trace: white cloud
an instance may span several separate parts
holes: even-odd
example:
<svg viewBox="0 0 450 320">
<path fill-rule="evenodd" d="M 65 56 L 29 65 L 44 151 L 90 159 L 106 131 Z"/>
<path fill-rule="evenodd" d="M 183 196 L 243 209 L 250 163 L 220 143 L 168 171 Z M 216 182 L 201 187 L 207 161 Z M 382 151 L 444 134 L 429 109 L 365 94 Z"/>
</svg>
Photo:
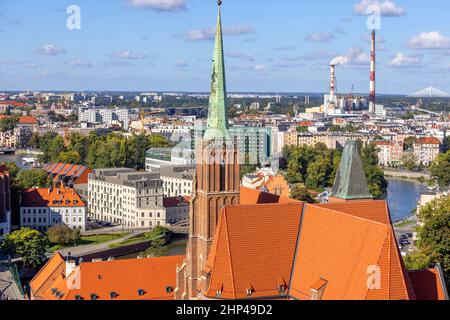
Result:
<svg viewBox="0 0 450 320">
<path fill-rule="evenodd" d="M 185 10 L 186 6 L 185 0 L 125 0 L 126 4 L 133 7 L 145 9 L 149 9 L 157 11 L 163 11 L 167 12 Z"/>
<path fill-rule="evenodd" d="M 367 43 L 371 43 L 372 39 L 372 36 L 369 34 L 364 34 L 366 35 L 362 35 L 361 38 L 362 41 Z M 386 41 L 384 37 L 382 36 L 377 35 L 376 38 L 376 43 L 385 43 Z"/>
<path fill-rule="evenodd" d="M 115 59 L 138 60 L 140 60 L 148 58 L 148 56 L 144 54 L 137 53 L 127 50 L 126 51 L 116 52 L 109 54 L 109 57 Z"/>
<path fill-rule="evenodd" d="M 92 67 L 92 63 L 88 62 L 90 61 L 82 60 L 72 60 L 70 63 L 71 66 L 76 67 L 86 68 L 90 68 Z"/>
<path fill-rule="evenodd" d="M 387 17 L 395 17 L 402 16 L 406 15 L 406 10 L 398 5 L 392 0 L 386 0 L 382 1 L 374 0 L 363 0 L 358 3 L 354 5 L 354 13 L 361 15 L 372 15 L 374 10 L 370 10 L 370 6 L 378 6 L 380 10 L 381 15 Z"/>
<path fill-rule="evenodd" d="M 419 35 L 412 38 L 408 41 L 408 45 L 410 48 L 421 49 L 450 49 L 450 38 L 445 36 L 441 34 L 437 31 L 431 32 L 424 32 Z"/>
<path fill-rule="evenodd" d="M 410 67 L 417 66 L 421 62 L 421 58 L 417 56 L 408 56 L 402 53 L 397 53 L 395 57 L 391 60 L 390 65 L 394 67 Z"/>
<path fill-rule="evenodd" d="M 234 52 L 230 52 L 226 54 L 227 57 L 240 60 L 243 61 L 247 61 L 251 62 L 255 61 L 255 57 L 251 54 L 250 53 Z"/>
<path fill-rule="evenodd" d="M 175 62 L 175 66 L 180 68 L 184 68 L 188 66 L 187 62 L 183 60 L 178 60 Z"/>
<path fill-rule="evenodd" d="M 233 69 L 244 70 L 248 70 L 253 71 L 259 73 L 265 72 L 267 70 L 267 66 L 262 64 L 256 64 L 254 65 L 245 65 L 237 67 L 233 67 Z"/>
<path fill-rule="evenodd" d="M 216 28 L 204 28 L 202 29 L 197 29 L 189 30 L 183 37 L 188 41 L 194 42 L 201 41 L 209 41 L 214 40 L 216 32 Z M 255 31 L 252 27 L 248 26 L 232 26 L 234 27 L 223 28 L 223 35 L 233 36 L 237 36 L 251 34 L 255 33 Z"/>
<path fill-rule="evenodd" d="M 307 35 L 305 39 L 308 41 L 314 42 L 325 43 L 329 42 L 335 38 L 334 34 L 329 32 L 317 32 L 319 33 L 315 33 Z"/>
<path fill-rule="evenodd" d="M 363 49 L 358 47 L 354 47 L 349 50 L 349 51 L 347 55 L 343 56 L 338 56 L 333 59 L 330 63 L 330 64 L 335 65 L 364 65 L 369 63 L 370 61 L 370 55 L 365 53 Z"/>
<path fill-rule="evenodd" d="M 283 45 L 275 47 L 274 46 L 273 50 L 280 51 L 286 51 L 295 50 L 297 47 L 293 45 Z"/>
<path fill-rule="evenodd" d="M 35 52 L 36 53 L 41 55 L 54 56 L 66 53 L 67 52 L 63 49 L 58 48 L 55 46 L 51 44 L 46 44 L 37 49 Z"/>
</svg>

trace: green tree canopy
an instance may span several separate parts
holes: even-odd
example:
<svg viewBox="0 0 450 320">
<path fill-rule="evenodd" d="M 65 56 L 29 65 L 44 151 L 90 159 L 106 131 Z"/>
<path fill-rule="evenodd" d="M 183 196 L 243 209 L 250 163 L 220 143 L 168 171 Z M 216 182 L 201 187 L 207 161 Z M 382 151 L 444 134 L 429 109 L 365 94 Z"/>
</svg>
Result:
<svg viewBox="0 0 450 320">
<path fill-rule="evenodd" d="M 432 175 L 437 181 L 438 185 L 442 187 L 446 187 L 450 186 L 450 151 L 448 151 L 444 154 L 440 154 L 436 160 L 435 160 L 431 166 L 430 170 Z"/>
<path fill-rule="evenodd" d="M 308 190 L 307 188 L 300 184 L 295 184 L 297 185 L 294 185 L 291 191 L 291 198 L 295 199 L 296 200 L 305 202 L 310 203 L 314 203 L 316 202 L 314 198 Z"/>
<path fill-rule="evenodd" d="M 447 283 L 450 284 L 450 196 L 449 196 L 436 199 L 425 206 L 419 211 L 418 219 L 422 222 L 423 226 L 418 229 L 419 240 L 419 247 L 430 259 L 433 264 L 441 263 L 445 274 Z"/>
<path fill-rule="evenodd" d="M 79 229 L 72 229 L 64 224 L 58 224 L 48 229 L 47 236 L 50 242 L 54 244 L 58 244 L 64 246 L 71 244 L 75 244 L 81 239 L 81 235 Z"/>
<path fill-rule="evenodd" d="M 0 119 L 0 131 L 3 132 L 13 130 L 19 121 L 19 117 L 17 116 L 10 116 Z"/>
<path fill-rule="evenodd" d="M 3 251 L 15 257 L 22 257 L 24 265 L 35 268 L 37 268 L 42 265 L 46 258 L 46 251 L 48 244 L 48 239 L 38 231 L 28 228 L 23 228 L 13 232 L 5 237 L 5 239 L 1 246 Z"/>
</svg>

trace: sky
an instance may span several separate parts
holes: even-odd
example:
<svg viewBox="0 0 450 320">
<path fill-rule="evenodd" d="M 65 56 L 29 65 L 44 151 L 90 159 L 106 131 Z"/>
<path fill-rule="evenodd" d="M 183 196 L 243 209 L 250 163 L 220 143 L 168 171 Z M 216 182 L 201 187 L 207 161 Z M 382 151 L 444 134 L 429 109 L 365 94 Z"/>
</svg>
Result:
<svg viewBox="0 0 450 320">
<path fill-rule="evenodd" d="M 222 15 L 228 92 L 326 92 L 329 81 L 329 64 L 336 56 L 343 63 L 336 68 L 338 92 L 349 92 L 353 84 L 355 92 L 366 93 L 369 87 L 370 31 L 368 24 L 376 11 L 381 16 L 377 26 L 377 92 L 389 94 L 409 94 L 430 86 L 450 92 L 450 2 L 443 0 L 411 1 L 405 0 L 319 0 L 310 1 L 288 0 L 223 0 Z M 0 0 L 0 90 L 41 90 L 184 91 L 207 92 L 209 88 L 214 31 L 217 13 L 217 4 L 214 0 Z"/>
</svg>

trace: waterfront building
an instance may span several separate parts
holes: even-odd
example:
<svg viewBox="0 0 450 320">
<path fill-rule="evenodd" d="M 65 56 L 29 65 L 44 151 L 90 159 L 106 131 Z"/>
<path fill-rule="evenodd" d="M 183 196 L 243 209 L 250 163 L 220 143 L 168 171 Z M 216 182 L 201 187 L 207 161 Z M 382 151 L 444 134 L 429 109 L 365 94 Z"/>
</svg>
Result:
<svg viewBox="0 0 450 320">
<path fill-rule="evenodd" d="M 180 165 L 174 166 L 164 166 L 160 168 L 160 175 L 163 185 L 164 196 L 168 197 L 191 196 L 193 191 L 193 186 L 195 174 L 195 166 L 191 165 L 186 166 Z"/>
<path fill-rule="evenodd" d="M 167 217 L 166 221 L 167 225 L 172 225 L 184 221 L 188 220 L 189 216 L 189 205 L 190 197 L 183 197 L 179 196 L 177 197 L 168 197 L 163 199 L 164 208 L 165 208 Z"/>
<path fill-rule="evenodd" d="M 6 235 L 10 233 L 11 227 L 11 199 L 10 182 L 10 178 L 8 170 L 5 166 L 0 166 L 0 240 L 2 240 Z"/>
<path fill-rule="evenodd" d="M 372 143 L 377 147 L 378 151 L 379 165 L 384 166 L 395 166 L 400 165 L 404 149 L 403 142 L 377 141 Z"/>
<path fill-rule="evenodd" d="M 152 228 L 166 225 L 166 213 L 163 204 L 163 186 L 159 173 L 139 172 L 133 169 L 123 168 L 115 169 L 97 169 L 89 174 L 88 183 L 88 192 L 89 216 L 94 220 L 118 224 L 130 228 Z"/>
<path fill-rule="evenodd" d="M 62 188 L 35 188 L 27 190 L 22 193 L 22 198 L 20 208 L 20 227 L 27 227 L 43 231 L 54 225 L 60 224 L 64 224 L 71 228 L 83 231 L 86 229 L 86 204 L 76 192 L 71 188 L 60 187 Z"/>
<path fill-rule="evenodd" d="M 423 165 L 428 166 L 435 161 L 438 156 L 440 152 L 440 147 L 441 143 L 440 143 L 439 139 L 432 137 L 422 137 L 415 140 L 414 146 L 414 153 L 418 159 L 418 163 Z"/>
</svg>

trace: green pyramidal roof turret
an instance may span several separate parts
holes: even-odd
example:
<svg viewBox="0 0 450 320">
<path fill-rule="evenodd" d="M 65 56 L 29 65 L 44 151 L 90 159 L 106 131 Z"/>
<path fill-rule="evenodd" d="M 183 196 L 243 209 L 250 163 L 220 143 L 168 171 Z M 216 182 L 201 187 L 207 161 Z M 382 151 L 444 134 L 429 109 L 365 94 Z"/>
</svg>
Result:
<svg viewBox="0 0 450 320">
<path fill-rule="evenodd" d="M 332 197 L 348 200 L 354 200 L 371 199 L 373 198 L 369 191 L 367 181 L 359 153 L 357 141 L 350 141 L 346 144 L 332 190 Z"/>
<path fill-rule="evenodd" d="M 222 32 L 221 15 L 221 6 L 222 2 L 218 0 L 218 14 L 216 32 L 212 74 L 211 83 L 211 89 L 208 113 L 207 128 L 204 137 L 205 140 L 221 139 L 222 138 L 229 139 L 228 130 L 228 120 L 226 100 L 227 96 L 226 87 L 224 57 Z"/>
</svg>

